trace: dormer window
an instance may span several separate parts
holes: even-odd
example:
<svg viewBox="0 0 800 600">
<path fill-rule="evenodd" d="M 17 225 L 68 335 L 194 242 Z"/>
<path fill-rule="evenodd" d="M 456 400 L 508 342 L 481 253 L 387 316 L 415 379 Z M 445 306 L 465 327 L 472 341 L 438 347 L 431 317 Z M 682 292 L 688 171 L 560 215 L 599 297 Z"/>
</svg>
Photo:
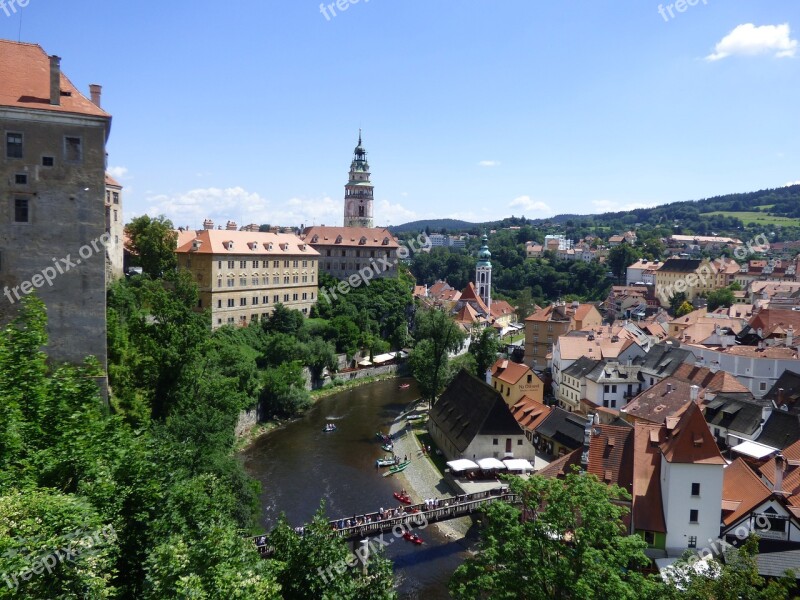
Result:
<svg viewBox="0 0 800 600">
<path fill-rule="evenodd" d="M 335 243 L 337 244 L 341 244 L 342 242 L 342 236 L 340 235 L 338 236 L 337 237 Z"/>
<path fill-rule="evenodd" d="M 311 242 L 311 244 L 315 244 L 318 242 L 319 236 L 315 234 L 312 239 Z"/>
<path fill-rule="evenodd" d="M 234 249 L 234 242 L 232 241 L 227 241 L 225 244 L 226 249 L 230 251 Z"/>
<path fill-rule="evenodd" d="M 251 242 L 247 245 L 250 247 L 251 251 L 253 251 L 257 250 L 258 244 L 257 242 Z"/>
<path fill-rule="evenodd" d="M 382 245 L 388 245 L 389 243 L 389 238 L 387 237 L 386 236 L 383 240 Z"/>
<path fill-rule="evenodd" d="M 298 247 L 299 251 L 303 251 L 303 253 L 306 249 L 306 245 L 304 244 L 299 244 Z"/>
<path fill-rule="evenodd" d="M 367 238 L 364 236 L 362 236 L 359 241 L 360 246 L 361 245 L 365 245 L 367 241 Z"/>
<path fill-rule="evenodd" d="M 199 240 L 195 239 L 197 240 L 193 240 L 192 246 L 192 250 L 197 251 L 200 249 L 202 242 L 203 241 Z"/>
<path fill-rule="evenodd" d="M 272 251 L 273 249 L 273 244 L 274 243 L 270 242 L 266 244 L 266 247 L 267 251 Z"/>
</svg>

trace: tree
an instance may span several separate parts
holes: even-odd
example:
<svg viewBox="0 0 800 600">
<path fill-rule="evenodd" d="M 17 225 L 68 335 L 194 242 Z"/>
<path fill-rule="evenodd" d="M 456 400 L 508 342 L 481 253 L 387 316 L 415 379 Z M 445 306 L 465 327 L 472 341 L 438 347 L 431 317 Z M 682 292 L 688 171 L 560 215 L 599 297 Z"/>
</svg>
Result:
<svg viewBox="0 0 800 600">
<path fill-rule="evenodd" d="M 288 308 L 281 303 L 277 303 L 269 318 L 263 322 L 263 328 L 266 333 L 281 333 L 293 336 L 296 336 L 303 326 L 304 319 L 303 315 L 300 311 Z"/>
<path fill-rule="evenodd" d="M 292 417 L 309 406 L 310 398 L 305 386 L 305 380 L 302 374 L 302 366 L 299 361 L 284 363 L 274 368 L 267 369 L 264 374 L 264 387 L 261 394 L 261 400 L 264 413 L 267 417 L 276 417 L 283 418 Z"/>
<path fill-rule="evenodd" d="M 607 264 L 619 281 L 623 279 L 627 272 L 627 267 L 635 263 L 640 257 L 639 253 L 635 248 L 624 242 L 610 249 L 607 259 Z"/>
<path fill-rule="evenodd" d="M 368 561 L 368 571 L 365 575 L 361 571 L 362 565 L 348 549 L 347 543 L 333 534 L 325 514 L 323 503 L 310 523 L 306 525 L 302 536 L 289 526 L 283 516 L 270 534 L 268 543 L 275 548 L 275 559 L 269 561 L 275 563 L 283 597 L 295 600 L 393 600 L 397 597 L 393 587 L 392 563 L 380 554 L 371 554 Z"/>
<path fill-rule="evenodd" d="M 174 270 L 177 266 L 177 256 L 176 252 L 178 235 L 173 226 L 172 222 L 164 216 L 154 218 L 144 215 L 132 220 L 124 229 L 129 239 L 127 247 L 131 254 L 133 263 L 142 268 L 143 273 L 154 279 Z"/>
<path fill-rule="evenodd" d="M 314 338 L 302 346 L 303 357 L 303 361 L 310 371 L 315 380 L 321 379 L 323 373 L 326 368 L 331 373 L 337 372 L 338 366 L 338 360 L 336 355 L 334 345 L 319 338 Z"/>
<path fill-rule="evenodd" d="M 525 287 L 521 290 L 517 298 L 515 315 L 519 323 L 524 323 L 525 319 L 533 313 L 536 307 L 530 288 Z"/>
<path fill-rule="evenodd" d="M 688 297 L 685 292 L 676 292 L 671 296 L 669 300 L 670 310 L 675 314 L 682 305 L 686 302 Z"/>
<path fill-rule="evenodd" d="M 716 311 L 715 310 L 720 307 L 728 307 L 732 306 L 735 300 L 733 291 L 729 288 L 722 288 L 708 293 L 707 298 L 708 305 L 706 309 L 710 312 Z"/>
<path fill-rule="evenodd" d="M 534 476 L 527 481 L 514 478 L 509 481 L 510 489 L 521 497 L 522 509 L 504 502 L 492 504 L 487 510 L 477 555 L 466 560 L 456 571 L 450 583 L 451 594 L 457 599 L 474 600 L 486 598 L 548 600 L 597 600 L 609 598 L 625 600 L 656 599 L 666 586 L 659 580 L 643 576 L 636 570 L 650 563 L 644 552 L 646 545 L 641 537 L 627 535 L 622 520 L 628 509 L 616 503 L 630 497 L 618 486 L 607 486 L 592 475 L 572 472 L 562 480 Z"/>
<path fill-rule="evenodd" d="M 469 349 L 469 353 L 475 357 L 477 377 L 483 378 L 485 373 L 496 362 L 500 344 L 495 331 L 490 327 L 486 327 L 479 333 L 473 333 Z"/>
<path fill-rule="evenodd" d="M 687 301 L 684 301 L 679 307 L 676 312 L 676 317 L 684 316 L 694 311 L 693 305 Z"/>
<path fill-rule="evenodd" d="M 457 351 L 463 343 L 464 335 L 459 329 L 457 324 L 442 310 L 435 309 L 417 312 L 414 335 L 417 342 L 410 358 L 412 371 L 419 382 L 424 397 L 432 400 L 442 391 L 447 372 L 449 354 Z"/>
</svg>

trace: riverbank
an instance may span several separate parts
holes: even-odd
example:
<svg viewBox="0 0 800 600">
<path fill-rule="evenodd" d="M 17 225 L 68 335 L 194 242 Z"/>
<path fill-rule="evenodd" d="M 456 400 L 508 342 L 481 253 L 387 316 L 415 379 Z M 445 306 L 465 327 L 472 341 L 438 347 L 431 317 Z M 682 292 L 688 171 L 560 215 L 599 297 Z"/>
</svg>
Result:
<svg viewBox="0 0 800 600">
<path fill-rule="evenodd" d="M 398 481 L 398 492 L 401 487 L 405 487 L 415 502 L 420 502 L 428 498 L 446 499 L 455 496 L 458 492 L 447 483 L 431 457 L 423 453 L 421 445 L 411 426 L 407 425 L 406 416 L 418 402 L 414 402 L 408 406 L 404 412 L 394 420 L 390 428 L 390 433 L 395 436 L 394 447 L 394 453 L 401 457 L 408 456 L 412 464 L 402 472 L 391 477 Z M 458 541 L 465 538 L 473 524 L 471 516 L 434 524 L 439 531 L 448 538 Z"/>
<path fill-rule="evenodd" d="M 280 420 L 273 419 L 257 424 L 244 434 L 236 439 L 233 453 L 240 453 L 246 450 L 256 442 L 261 437 L 268 434 L 278 428 L 282 427 L 299 419 L 319 401 L 324 398 L 368 384 L 386 380 L 405 377 L 396 373 L 367 377 L 345 381 L 341 385 L 329 384 L 322 388 L 310 391 L 311 403 L 303 412 L 290 419 Z"/>
</svg>

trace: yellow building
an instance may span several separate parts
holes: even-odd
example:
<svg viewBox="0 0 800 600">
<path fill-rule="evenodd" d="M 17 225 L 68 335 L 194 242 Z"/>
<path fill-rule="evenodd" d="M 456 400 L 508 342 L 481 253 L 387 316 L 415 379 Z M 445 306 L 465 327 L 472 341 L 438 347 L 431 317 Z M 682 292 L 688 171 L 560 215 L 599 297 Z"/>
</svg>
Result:
<svg viewBox="0 0 800 600">
<path fill-rule="evenodd" d="M 180 231 L 178 239 L 178 266 L 191 272 L 200 290 L 199 309 L 211 309 L 213 328 L 228 325 L 245 325 L 268 317 L 278 303 L 307 314 L 318 298 L 318 267 L 319 253 L 294 234 L 204 229 L 199 231 Z"/>
<path fill-rule="evenodd" d="M 544 387 L 542 380 L 528 367 L 522 364 L 515 363 L 505 359 L 499 359 L 491 368 L 491 385 L 500 393 L 507 405 L 512 406 L 518 403 L 524 395 L 537 402 L 542 403 Z"/>
</svg>

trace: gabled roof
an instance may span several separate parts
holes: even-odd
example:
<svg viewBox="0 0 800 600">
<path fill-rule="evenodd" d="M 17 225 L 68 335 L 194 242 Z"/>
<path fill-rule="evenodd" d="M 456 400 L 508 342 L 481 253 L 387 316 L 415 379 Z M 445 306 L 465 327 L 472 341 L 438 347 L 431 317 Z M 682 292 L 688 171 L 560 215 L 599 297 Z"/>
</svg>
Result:
<svg viewBox="0 0 800 600">
<path fill-rule="evenodd" d="M 593 370 L 602 361 L 583 356 L 562 371 L 562 375 L 567 375 L 574 378 L 581 379 Z"/>
<path fill-rule="evenodd" d="M 549 464 L 549 465 L 537 472 L 537 475 L 550 478 L 562 478 L 571 473 L 573 466 L 581 466 L 582 449 L 579 448 L 571 452 L 560 457 Z"/>
<path fill-rule="evenodd" d="M 772 496 L 772 492 L 752 470 L 742 458 L 738 458 L 726 467 L 723 472 L 722 506 L 723 510 L 723 522 L 726 526 L 734 523 L 757 507 Z"/>
<path fill-rule="evenodd" d="M 459 452 L 463 452 L 477 435 L 519 435 L 522 431 L 499 393 L 484 382 L 474 377 L 462 369 L 434 405 L 430 412 L 430 419 L 442 433 Z"/>
<path fill-rule="evenodd" d="M 481 321 L 481 317 L 470 304 L 464 304 L 460 310 L 455 314 L 453 318 L 457 323 L 470 324 Z"/>
<path fill-rule="evenodd" d="M 756 440 L 758 443 L 779 449 L 784 449 L 794 444 L 800 440 L 800 415 L 791 412 L 787 412 L 780 410 L 773 410 L 766 422 L 760 435 Z"/>
<path fill-rule="evenodd" d="M 106 173 L 105 176 L 105 185 L 111 187 L 122 188 L 122 185 L 113 178 L 110 174 Z"/>
<path fill-rule="evenodd" d="M 661 460 L 660 443 L 664 438 L 666 429 L 662 426 L 648 423 L 641 423 L 637 422 L 634 428 L 634 457 L 632 507 L 633 525 L 636 530 L 659 532 L 666 532 L 660 483 L 660 472 Z"/>
<path fill-rule="evenodd" d="M 109 118 L 110 115 L 85 97 L 61 71 L 60 77 L 60 105 L 50 105 L 50 57 L 38 44 L 21 43 L 5 40 L 0 41 L 0 106 L 11 107 L 30 110 L 41 110 L 50 112 L 69 113 Z"/>
<path fill-rule="evenodd" d="M 676 426 L 671 430 L 669 438 L 661 444 L 661 450 L 664 457 L 670 463 L 706 464 L 726 464 L 718 448 L 699 407 L 694 402 L 690 402 L 680 418 Z"/>
<path fill-rule="evenodd" d="M 177 248 L 176 252 L 183 254 L 205 254 L 239 256 L 252 254 L 254 256 L 267 255 L 318 258 L 319 254 L 315 249 L 294 234 L 276 233 L 269 233 L 223 230 L 182 231 L 178 233 Z"/>
<path fill-rule="evenodd" d="M 534 431 L 544 420 L 551 413 L 551 408 L 524 395 L 511 409 L 512 414 L 522 429 L 529 431 Z"/>
<path fill-rule="evenodd" d="M 691 273 L 695 272 L 700 267 L 702 260 L 690 259 L 668 258 L 663 264 L 659 270 L 660 273 L 668 272 Z"/>
<path fill-rule="evenodd" d="M 501 300 L 493 300 L 490 307 L 491 315 L 495 318 L 503 317 L 509 315 L 514 314 L 514 309 L 507 301 Z"/>
<path fill-rule="evenodd" d="M 585 423 L 586 425 L 586 418 L 564 410 L 559 407 L 554 407 L 548 416 L 536 429 L 536 433 L 552 440 L 568 448 L 578 448 L 583 446 Z"/>
<path fill-rule="evenodd" d="M 592 426 L 592 435 L 590 441 L 587 470 L 604 483 L 618 485 L 628 493 L 632 494 L 634 439 L 632 428 L 598 424 Z"/>
<path fill-rule="evenodd" d="M 693 352 L 682 348 L 676 343 L 666 341 L 657 344 L 652 347 L 645 356 L 637 361 L 641 366 L 642 370 L 650 374 L 656 375 L 660 377 L 665 377 L 673 375 L 678 368 L 685 362 L 693 357 Z"/>
<path fill-rule="evenodd" d="M 511 385 L 515 385 L 524 377 L 528 374 L 533 374 L 529 367 L 523 364 L 515 363 L 507 359 L 501 359 L 497 360 L 491 368 L 492 376 L 499 380 Z"/>
<path fill-rule="evenodd" d="M 458 302 L 466 302 L 468 303 L 473 302 L 476 304 L 477 310 L 481 311 L 484 315 L 489 315 L 490 311 L 482 299 L 478 295 L 473 283 L 470 281 L 462 292 Z"/>
<path fill-rule="evenodd" d="M 302 238 L 308 243 L 317 246 L 334 246 L 358 248 L 367 248 L 398 249 L 399 245 L 389 230 L 384 228 L 311 226 L 305 229 L 302 234 Z"/>
<path fill-rule="evenodd" d="M 790 370 L 785 370 L 763 398 L 773 401 L 777 407 L 787 406 L 790 412 L 800 410 L 800 374 Z"/>
</svg>

